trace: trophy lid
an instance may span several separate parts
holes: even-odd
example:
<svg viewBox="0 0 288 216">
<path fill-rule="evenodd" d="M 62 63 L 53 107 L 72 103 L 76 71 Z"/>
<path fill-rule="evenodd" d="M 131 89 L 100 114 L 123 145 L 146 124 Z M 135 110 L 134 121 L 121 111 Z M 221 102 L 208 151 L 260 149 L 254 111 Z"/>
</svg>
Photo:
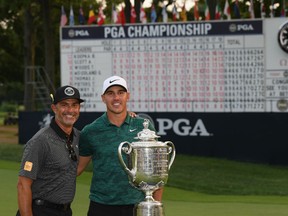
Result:
<svg viewBox="0 0 288 216">
<path fill-rule="evenodd" d="M 148 130 L 149 121 L 148 119 L 144 119 L 144 120 L 143 124 L 144 128 L 142 131 L 138 132 L 136 139 L 139 139 L 145 141 L 152 140 L 156 140 L 154 139 L 159 138 L 159 136 L 157 136 L 155 132 L 150 130 L 149 128 Z"/>
</svg>

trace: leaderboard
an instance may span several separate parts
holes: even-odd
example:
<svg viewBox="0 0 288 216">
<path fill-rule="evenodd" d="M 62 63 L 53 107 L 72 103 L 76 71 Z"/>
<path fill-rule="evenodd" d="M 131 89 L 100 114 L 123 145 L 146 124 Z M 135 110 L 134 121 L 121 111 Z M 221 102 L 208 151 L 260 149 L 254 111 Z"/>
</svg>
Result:
<svg viewBox="0 0 288 216">
<path fill-rule="evenodd" d="M 237 21 L 177 23 L 136 25 L 83 26 L 65 27 L 61 28 L 60 44 L 61 48 L 61 79 L 62 85 L 69 84 L 78 88 L 85 101 L 82 111 L 104 111 L 105 107 L 101 99 L 102 82 L 108 77 L 114 75 L 119 75 L 127 80 L 130 93 L 129 109 L 138 112 L 254 112 L 280 112 L 285 103 L 280 97 L 288 92 L 283 83 L 282 71 L 267 71 L 265 64 L 265 36 L 263 32 L 263 20 L 249 20 L 247 21 Z M 281 81 L 275 82 L 278 76 Z"/>
</svg>

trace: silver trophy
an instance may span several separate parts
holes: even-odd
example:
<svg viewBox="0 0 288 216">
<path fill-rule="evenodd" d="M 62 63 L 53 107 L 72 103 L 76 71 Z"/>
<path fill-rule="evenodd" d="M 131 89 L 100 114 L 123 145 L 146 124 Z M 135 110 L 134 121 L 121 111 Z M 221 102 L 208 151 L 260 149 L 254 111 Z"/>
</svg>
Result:
<svg viewBox="0 0 288 216">
<path fill-rule="evenodd" d="M 144 128 L 141 132 L 138 133 L 136 139 L 140 140 L 138 141 L 130 143 L 126 141 L 119 144 L 118 155 L 120 163 L 128 175 L 129 181 L 133 186 L 145 193 L 145 200 L 135 205 L 134 212 L 134 216 L 165 216 L 162 203 L 153 199 L 153 192 L 162 187 L 167 183 L 168 177 L 168 173 L 176 155 L 174 144 L 170 141 L 162 142 L 155 140 L 160 137 L 156 135 L 155 132 L 148 129 L 149 120 L 145 119 L 143 124 Z M 128 160 L 127 164 L 123 161 L 122 151 L 128 156 Z"/>
</svg>

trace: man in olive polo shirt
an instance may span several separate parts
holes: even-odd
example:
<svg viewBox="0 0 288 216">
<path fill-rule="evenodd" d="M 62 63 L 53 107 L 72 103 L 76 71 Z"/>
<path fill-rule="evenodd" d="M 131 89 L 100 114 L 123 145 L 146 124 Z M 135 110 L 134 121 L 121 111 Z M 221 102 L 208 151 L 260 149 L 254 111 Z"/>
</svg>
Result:
<svg viewBox="0 0 288 216">
<path fill-rule="evenodd" d="M 74 127 L 74 123 L 78 120 L 80 113 L 80 105 L 83 101 L 80 97 L 79 90 L 71 86 L 64 86 L 57 89 L 52 101 L 51 108 L 55 115 L 50 124 L 40 130 L 29 140 L 25 146 L 21 163 L 20 168 L 17 187 L 18 191 L 18 209 L 17 216 L 72 216 L 72 212 L 70 205 L 74 198 L 76 189 L 76 179 L 78 160 L 78 144 L 80 132 Z"/>
<path fill-rule="evenodd" d="M 102 100 L 106 105 L 107 111 L 100 117 L 90 124 L 84 127 L 81 132 L 79 144 L 79 155 L 78 176 L 83 171 L 92 158 L 93 168 L 93 174 L 90 192 L 90 204 L 87 216 L 133 216 L 133 211 L 134 205 L 144 200 L 144 193 L 134 187 L 129 183 L 127 175 L 119 163 L 118 154 L 118 148 L 121 142 L 126 141 L 131 142 L 135 141 L 134 137 L 137 137 L 137 133 L 143 130 L 144 118 L 132 118 L 127 111 L 127 105 L 130 95 L 126 81 L 121 77 L 117 76 L 113 76 L 103 81 Z M 162 198 L 162 189 L 158 189 L 154 194 L 154 198 L 160 202 Z M 149 129 L 156 131 L 150 124 Z"/>
</svg>

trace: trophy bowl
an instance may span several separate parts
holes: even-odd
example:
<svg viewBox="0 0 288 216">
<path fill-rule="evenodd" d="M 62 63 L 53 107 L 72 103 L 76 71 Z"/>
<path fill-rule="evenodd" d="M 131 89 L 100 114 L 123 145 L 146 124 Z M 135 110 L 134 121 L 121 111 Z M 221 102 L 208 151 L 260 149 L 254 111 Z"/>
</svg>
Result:
<svg viewBox="0 0 288 216">
<path fill-rule="evenodd" d="M 155 132 L 148 129 L 149 120 L 145 119 L 143 125 L 144 129 L 138 133 L 136 139 L 140 140 L 138 141 L 130 143 L 126 141 L 119 144 L 118 151 L 118 155 L 121 166 L 123 167 L 128 176 L 130 183 L 135 187 L 145 193 L 145 200 L 136 205 L 134 213 L 135 216 L 164 216 L 163 204 L 161 202 L 153 200 L 153 195 L 154 191 L 162 187 L 167 183 L 168 177 L 168 173 L 176 156 L 174 144 L 170 141 L 162 142 L 155 140 L 160 137 L 156 135 Z M 128 154 L 128 165 L 124 162 L 122 153 Z"/>
</svg>

